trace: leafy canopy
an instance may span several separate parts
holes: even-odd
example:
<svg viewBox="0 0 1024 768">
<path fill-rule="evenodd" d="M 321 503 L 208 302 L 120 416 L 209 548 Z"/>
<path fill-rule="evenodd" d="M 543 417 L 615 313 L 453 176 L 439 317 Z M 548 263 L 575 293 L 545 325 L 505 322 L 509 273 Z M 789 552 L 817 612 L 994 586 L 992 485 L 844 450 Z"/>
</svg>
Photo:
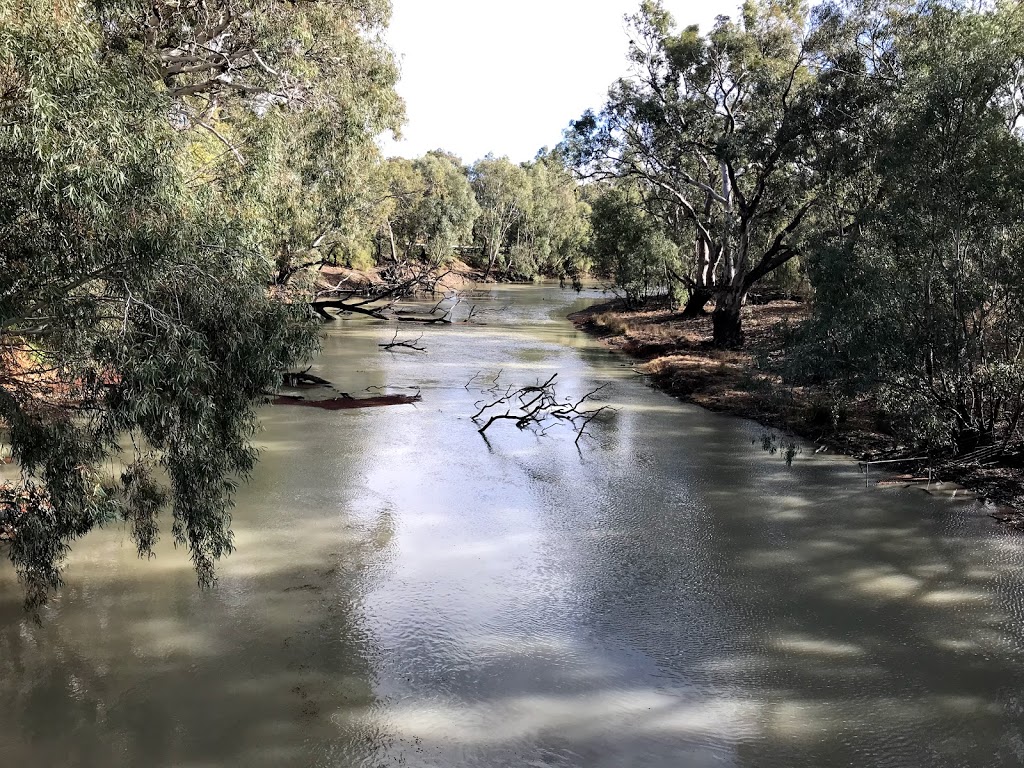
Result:
<svg viewBox="0 0 1024 768">
<path fill-rule="evenodd" d="M 0 421 L 21 477 L 0 487 L 0 535 L 26 589 L 27 604 L 37 608 L 60 582 L 60 568 L 73 540 L 100 524 L 124 519 L 142 555 L 152 554 L 162 512 L 170 512 L 173 538 L 189 550 L 201 583 L 211 583 L 216 560 L 231 550 L 230 510 L 233 491 L 257 460 L 249 439 L 256 427 L 254 409 L 279 383 L 282 373 L 316 349 L 316 326 L 306 305 L 271 287 L 297 254 L 312 255 L 327 241 L 344 239 L 366 171 L 375 158 L 374 136 L 400 116 L 391 58 L 378 36 L 388 12 L 387 2 L 261 3 L 238 14 L 230 3 L 106 3 L 98 5 L 0 0 L 0 255 Z"/>
</svg>

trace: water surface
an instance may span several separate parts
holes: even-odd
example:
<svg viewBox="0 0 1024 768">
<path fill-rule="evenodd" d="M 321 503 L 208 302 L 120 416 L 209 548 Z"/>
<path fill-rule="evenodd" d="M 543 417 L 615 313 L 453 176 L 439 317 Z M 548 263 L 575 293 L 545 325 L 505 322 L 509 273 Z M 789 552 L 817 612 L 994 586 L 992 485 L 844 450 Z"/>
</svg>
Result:
<svg viewBox="0 0 1024 768">
<path fill-rule="evenodd" d="M 7 569 L 0 572 L 0 764 L 34 766 L 638 766 L 758 766 L 1019 766 L 1024 760 L 1024 542 L 994 527 L 980 504 L 917 490 L 867 488 L 852 461 L 803 451 L 791 468 L 760 450 L 756 425 L 683 405 L 648 388 L 624 360 L 576 332 L 564 318 L 577 296 L 554 288 L 501 287 L 477 299 L 486 326 L 425 328 L 426 355 L 380 352 L 394 329 L 362 318 L 331 325 L 314 371 L 350 393 L 423 391 L 418 406 L 340 412 L 280 407 L 265 410 L 261 463 L 235 511 L 238 551 L 222 565 L 216 589 L 198 591 L 186 554 L 162 543 L 154 560 L 140 562 L 121 530 L 99 532 L 76 545 L 64 589 L 36 627 L 21 614 L 19 589 Z M 577 396 L 606 383 L 601 399 L 617 409 L 576 447 L 571 431 L 555 429 L 543 438 L 498 423 L 484 442 L 469 417 L 498 371 L 504 384 L 528 385 L 557 372 L 559 393 Z"/>
</svg>

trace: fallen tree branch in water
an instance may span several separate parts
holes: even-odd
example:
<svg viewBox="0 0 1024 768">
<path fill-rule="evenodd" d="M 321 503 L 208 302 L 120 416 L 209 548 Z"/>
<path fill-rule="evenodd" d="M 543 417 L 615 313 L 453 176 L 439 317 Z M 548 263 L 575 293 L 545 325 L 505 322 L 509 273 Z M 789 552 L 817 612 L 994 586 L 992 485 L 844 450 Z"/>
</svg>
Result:
<svg viewBox="0 0 1024 768">
<path fill-rule="evenodd" d="M 398 331 L 396 331 L 391 342 L 378 344 L 378 346 L 387 351 L 394 351 L 395 349 L 402 348 L 420 352 L 427 352 L 426 348 L 418 345 L 423 337 L 423 333 L 415 339 L 398 341 Z"/>
<path fill-rule="evenodd" d="M 336 315 L 327 310 L 336 310 L 341 313 L 356 313 L 382 320 L 424 324 L 454 324 L 454 310 L 464 301 L 459 291 L 447 291 L 438 302 L 424 314 L 417 315 L 396 308 L 396 303 L 401 299 L 424 293 L 437 293 L 436 287 L 451 271 L 437 274 L 428 267 L 422 266 L 411 268 L 404 264 L 405 269 L 398 271 L 405 277 L 368 289 L 342 289 L 342 283 L 317 292 L 310 305 L 323 321 L 332 321 L 337 319 Z M 459 322 L 469 322 L 475 312 L 474 304 L 466 320 Z M 445 302 L 451 302 L 450 306 L 443 308 Z"/>
<path fill-rule="evenodd" d="M 555 389 L 556 373 L 542 383 L 517 389 L 509 385 L 504 394 L 491 402 L 479 401 L 475 404 L 480 408 L 471 418 L 478 424 L 482 423 L 477 432 L 484 435 L 491 426 L 500 421 L 512 421 L 518 429 L 532 429 L 542 436 L 553 426 L 563 423 L 577 432 L 575 441 L 577 445 L 591 423 L 603 413 L 614 410 L 609 405 L 587 410 L 580 409 L 582 405 L 603 390 L 606 385 L 601 385 L 577 400 L 560 400 Z M 496 393 L 500 371 L 493 381 L 491 389 L 483 392 Z M 491 412 L 491 409 L 503 409 L 505 412 Z"/>
<path fill-rule="evenodd" d="M 305 370 L 298 372 L 288 372 L 284 374 L 282 384 L 287 387 L 303 389 L 317 387 L 325 387 L 334 389 L 333 384 L 329 381 L 320 377 L 309 373 L 310 368 L 308 366 Z"/>
<path fill-rule="evenodd" d="M 383 407 L 396 405 L 411 404 L 421 401 L 421 395 L 383 395 L 365 398 L 343 397 L 319 400 L 307 400 L 299 396 L 279 396 L 270 401 L 274 405 L 288 405 L 315 408 L 330 411 Z"/>
<path fill-rule="evenodd" d="M 488 393 L 492 394 L 500 390 L 500 386 L 499 381 L 504 369 L 500 369 L 491 381 L 491 386 L 487 389 L 481 390 L 482 393 Z M 469 390 L 471 385 L 481 378 L 483 371 L 479 371 L 470 378 L 464 386 L 464 389 Z"/>
</svg>

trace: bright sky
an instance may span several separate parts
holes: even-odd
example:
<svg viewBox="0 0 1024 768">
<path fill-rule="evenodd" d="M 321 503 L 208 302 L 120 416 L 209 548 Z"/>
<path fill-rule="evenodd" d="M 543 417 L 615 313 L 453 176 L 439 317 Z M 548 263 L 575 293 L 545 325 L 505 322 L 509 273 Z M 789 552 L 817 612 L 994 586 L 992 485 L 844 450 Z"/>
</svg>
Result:
<svg viewBox="0 0 1024 768">
<path fill-rule="evenodd" d="M 589 107 L 600 108 L 610 84 L 627 71 L 628 36 L 623 17 L 639 8 L 638 0 L 393 0 L 394 12 L 388 39 L 399 58 L 402 74 L 398 89 L 407 104 L 407 121 L 401 142 L 384 141 L 385 154 L 415 157 L 437 147 L 453 152 L 469 163 L 491 152 L 518 162 L 531 159 L 541 147 L 557 145 L 565 126 Z M 664 0 L 680 27 L 697 22 L 706 31 L 718 14 L 733 14 L 741 0 Z"/>
</svg>

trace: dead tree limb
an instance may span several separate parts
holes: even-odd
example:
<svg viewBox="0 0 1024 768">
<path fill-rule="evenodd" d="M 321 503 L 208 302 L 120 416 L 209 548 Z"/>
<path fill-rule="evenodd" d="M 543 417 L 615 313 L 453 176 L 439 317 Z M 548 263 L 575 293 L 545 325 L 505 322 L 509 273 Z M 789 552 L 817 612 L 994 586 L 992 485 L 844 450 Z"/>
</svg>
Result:
<svg viewBox="0 0 1024 768">
<path fill-rule="evenodd" d="M 404 395 L 396 394 L 364 398 L 354 398 L 350 396 L 318 400 L 308 400 L 295 396 L 279 396 L 270 402 L 274 405 L 285 405 L 314 408 L 331 411 L 359 409 L 418 403 L 421 399 L 421 395 Z"/>
<path fill-rule="evenodd" d="M 436 286 L 448 273 L 436 273 L 426 266 L 402 264 L 392 269 L 385 284 L 365 289 L 342 289 L 343 281 L 334 286 L 315 292 L 311 307 L 325 320 L 336 319 L 326 310 L 330 309 L 367 315 L 378 319 L 423 322 L 444 322 L 443 318 L 430 317 L 406 319 L 397 315 L 393 308 L 396 301 L 419 292 L 433 291 Z"/>
<path fill-rule="evenodd" d="M 418 345 L 423 337 L 423 333 L 415 339 L 407 340 L 398 340 L 398 331 L 396 331 L 391 342 L 378 344 L 378 346 L 387 351 L 393 351 L 397 349 L 402 348 L 420 352 L 427 352 L 426 348 Z"/>
<path fill-rule="evenodd" d="M 573 429 L 577 434 L 575 441 L 577 445 L 591 423 L 602 414 L 613 409 L 608 406 L 603 406 L 593 409 L 582 409 L 583 404 L 598 394 L 606 385 L 601 385 L 577 400 L 559 398 L 555 388 L 557 373 L 545 381 L 533 385 L 517 388 L 510 385 L 496 400 L 477 402 L 478 411 L 471 417 L 474 422 L 481 425 L 477 431 L 483 436 L 491 426 L 500 421 L 513 421 L 518 429 L 531 429 L 541 437 L 554 425 L 563 424 Z M 490 389 L 482 391 L 493 395 L 497 394 L 499 372 Z"/>
<path fill-rule="evenodd" d="M 407 296 L 412 285 L 418 284 L 425 290 L 433 286 L 415 279 L 387 289 L 381 289 L 364 294 L 356 290 L 346 291 L 338 291 L 334 288 L 318 292 L 317 297 L 310 305 L 325 320 L 335 320 L 335 316 L 326 310 L 331 309 L 344 313 L 354 313 L 366 315 L 377 319 L 425 325 L 449 325 L 454 323 L 454 310 L 464 301 L 457 292 L 448 292 L 432 307 L 424 313 L 416 315 L 416 310 L 403 310 L 394 308 L 396 303 L 402 296 Z M 442 275 L 428 278 L 433 283 L 442 278 Z M 454 302 L 447 308 L 443 308 L 444 302 Z M 329 298 L 323 298 L 329 294 L 335 294 Z M 470 317 L 474 314 L 471 308 Z"/>
<path fill-rule="evenodd" d="M 310 368 L 308 366 L 305 370 L 298 372 L 288 372 L 284 374 L 282 384 L 287 387 L 296 388 L 323 387 L 335 388 L 330 381 L 309 373 Z"/>
<path fill-rule="evenodd" d="M 332 321 L 338 318 L 326 311 L 330 309 L 336 309 L 343 312 L 363 314 L 378 319 L 386 320 L 391 319 L 383 313 L 382 308 L 367 306 L 363 303 L 350 303 L 342 299 L 333 299 L 319 300 L 312 302 L 311 306 L 323 320 Z"/>
</svg>

